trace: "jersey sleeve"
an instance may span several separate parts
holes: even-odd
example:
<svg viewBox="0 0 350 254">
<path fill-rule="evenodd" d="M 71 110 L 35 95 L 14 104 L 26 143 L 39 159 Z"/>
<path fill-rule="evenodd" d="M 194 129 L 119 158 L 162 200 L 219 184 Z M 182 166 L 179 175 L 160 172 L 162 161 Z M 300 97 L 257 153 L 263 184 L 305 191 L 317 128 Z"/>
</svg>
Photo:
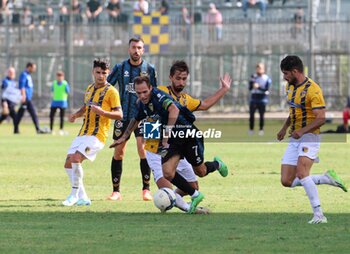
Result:
<svg viewBox="0 0 350 254">
<path fill-rule="evenodd" d="M 312 88 L 314 88 L 310 94 L 311 107 L 313 110 L 318 109 L 324 109 L 325 107 L 325 103 L 321 88 L 317 85 L 316 85 Z"/>
<path fill-rule="evenodd" d="M 5 78 L 2 82 L 1 88 L 4 90 L 8 87 L 8 83 Z"/>
<path fill-rule="evenodd" d="M 201 101 L 198 99 L 196 99 L 187 94 L 186 95 L 186 100 L 187 102 L 186 107 L 192 112 L 198 109 L 198 108 L 201 104 Z"/>
<path fill-rule="evenodd" d="M 112 88 L 110 94 L 109 98 L 109 102 L 111 109 L 111 111 L 116 111 L 121 108 L 120 98 L 119 93 L 116 89 Z"/>
<path fill-rule="evenodd" d="M 116 64 L 113 68 L 112 72 L 111 72 L 107 78 L 107 82 L 113 85 L 114 87 L 116 83 L 117 83 L 118 77 L 118 71 L 120 67 L 120 64 Z"/>
<path fill-rule="evenodd" d="M 23 74 L 25 73 L 22 73 L 19 78 L 19 89 L 21 89 L 25 88 L 26 82 L 26 75 Z"/>
</svg>

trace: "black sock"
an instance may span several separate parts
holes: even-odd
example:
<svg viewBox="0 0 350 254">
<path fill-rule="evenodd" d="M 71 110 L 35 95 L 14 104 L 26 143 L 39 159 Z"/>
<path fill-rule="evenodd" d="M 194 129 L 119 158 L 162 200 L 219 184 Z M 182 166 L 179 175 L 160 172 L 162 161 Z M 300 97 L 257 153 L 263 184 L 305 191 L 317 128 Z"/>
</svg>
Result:
<svg viewBox="0 0 350 254">
<path fill-rule="evenodd" d="M 212 161 L 214 162 L 205 162 L 205 165 L 207 169 L 206 175 L 215 171 L 219 168 L 219 163 L 216 161 Z"/>
<path fill-rule="evenodd" d="M 113 192 L 119 192 L 120 190 L 120 184 L 122 172 L 122 160 L 116 160 L 113 158 L 112 157 L 111 169 L 111 173 L 113 188 Z"/>
<path fill-rule="evenodd" d="M 149 191 L 150 187 L 150 175 L 151 171 L 149 166 L 147 162 L 147 159 L 140 159 L 140 167 L 142 176 L 143 190 L 148 189 Z"/>
<path fill-rule="evenodd" d="M 188 194 L 192 196 L 194 194 L 195 190 L 181 175 L 176 172 L 174 177 L 171 181 L 171 183 L 172 183 L 181 190 Z"/>
</svg>

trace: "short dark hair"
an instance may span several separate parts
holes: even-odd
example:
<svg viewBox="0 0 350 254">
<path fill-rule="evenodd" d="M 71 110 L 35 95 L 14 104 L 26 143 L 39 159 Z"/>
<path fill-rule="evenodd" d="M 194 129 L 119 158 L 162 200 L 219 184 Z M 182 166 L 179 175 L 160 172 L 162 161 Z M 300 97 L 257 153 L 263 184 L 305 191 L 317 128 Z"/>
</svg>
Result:
<svg viewBox="0 0 350 254">
<path fill-rule="evenodd" d="M 131 43 L 132 42 L 140 42 L 140 40 L 143 44 L 144 42 L 144 40 L 139 36 L 133 36 L 135 37 L 131 37 L 129 40 L 129 47 Z"/>
<path fill-rule="evenodd" d="M 280 66 L 281 71 L 290 71 L 294 69 L 295 69 L 302 73 L 304 72 L 304 66 L 302 61 L 298 56 L 294 55 L 288 55 L 281 61 Z"/>
<path fill-rule="evenodd" d="M 134 83 L 135 85 L 142 84 L 144 81 L 150 89 L 151 86 L 150 81 L 150 80 L 148 76 L 137 76 L 136 78 L 135 76 Z"/>
<path fill-rule="evenodd" d="M 26 68 L 27 68 L 31 67 L 35 65 L 33 62 L 29 62 L 26 64 Z"/>
<path fill-rule="evenodd" d="M 176 71 L 183 72 L 187 72 L 185 73 L 189 74 L 189 68 L 187 64 L 184 60 L 178 60 L 174 61 L 170 69 L 170 76 L 173 76 L 174 75 Z"/>
<path fill-rule="evenodd" d="M 93 68 L 99 67 L 103 70 L 111 69 L 110 68 L 110 62 L 108 58 L 96 58 L 93 62 Z"/>
</svg>

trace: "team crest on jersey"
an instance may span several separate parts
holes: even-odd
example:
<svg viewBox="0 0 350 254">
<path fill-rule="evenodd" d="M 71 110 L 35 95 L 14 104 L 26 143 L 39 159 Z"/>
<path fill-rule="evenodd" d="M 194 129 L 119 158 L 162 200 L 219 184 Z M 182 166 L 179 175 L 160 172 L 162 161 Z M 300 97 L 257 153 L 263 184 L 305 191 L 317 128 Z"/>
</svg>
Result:
<svg viewBox="0 0 350 254">
<path fill-rule="evenodd" d="M 302 151 L 305 153 L 309 152 L 308 151 L 308 147 L 302 147 Z"/>
<path fill-rule="evenodd" d="M 141 73 L 140 71 L 140 76 L 143 77 L 144 76 L 148 76 L 148 73 L 146 71 L 142 71 Z"/>
<path fill-rule="evenodd" d="M 123 122 L 119 120 L 115 121 L 115 127 L 117 128 L 121 128 L 123 126 Z"/>
<path fill-rule="evenodd" d="M 306 96 L 306 91 L 304 90 L 300 93 L 300 97 L 302 97 Z"/>
<path fill-rule="evenodd" d="M 152 103 L 149 103 L 148 107 L 152 112 L 154 109 L 154 107 Z"/>
<path fill-rule="evenodd" d="M 114 133 L 116 137 L 120 137 L 122 135 L 122 131 L 119 129 L 115 129 Z"/>
<path fill-rule="evenodd" d="M 89 153 L 91 149 L 88 147 L 85 148 L 85 153 L 88 154 Z"/>
<path fill-rule="evenodd" d="M 129 72 L 126 70 L 124 73 L 124 77 L 129 77 Z"/>
</svg>

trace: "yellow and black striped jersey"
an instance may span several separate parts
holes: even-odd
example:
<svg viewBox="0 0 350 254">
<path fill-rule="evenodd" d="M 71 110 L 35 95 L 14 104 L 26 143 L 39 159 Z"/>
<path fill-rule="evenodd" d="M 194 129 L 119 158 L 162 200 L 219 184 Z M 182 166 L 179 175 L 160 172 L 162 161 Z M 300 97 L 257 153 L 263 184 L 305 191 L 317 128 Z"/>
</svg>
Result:
<svg viewBox="0 0 350 254">
<path fill-rule="evenodd" d="M 304 82 L 296 86 L 288 84 L 286 88 L 287 92 L 287 101 L 289 105 L 290 120 L 291 120 L 289 133 L 291 133 L 295 130 L 301 129 L 312 122 L 316 117 L 312 110 L 319 109 L 325 109 L 325 103 L 322 92 L 321 88 L 314 81 L 307 77 Z M 320 128 L 318 128 L 314 130 L 311 132 L 315 134 L 320 134 Z"/>
<path fill-rule="evenodd" d="M 192 112 L 198 109 L 198 108 L 201 104 L 201 101 L 192 97 L 188 94 L 186 93 L 182 93 L 178 96 L 175 95 L 172 91 L 171 87 L 169 86 L 160 86 L 156 87 L 160 90 L 161 90 L 172 96 L 172 98 L 178 102 L 182 105 L 186 107 Z"/>
<path fill-rule="evenodd" d="M 172 91 L 170 86 L 158 86 L 157 88 L 162 91 L 170 95 L 173 99 L 181 104 L 181 105 L 186 107 L 192 112 L 198 109 L 202 102 L 198 99 L 196 99 L 185 93 L 181 93 L 180 96 L 176 96 Z M 159 140 L 157 139 L 147 139 L 145 143 L 145 150 L 146 150 L 153 153 L 157 153 L 159 144 Z M 151 121 L 151 119 L 147 119 L 147 121 Z"/>
<path fill-rule="evenodd" d="M 111 112 L 114 111 L 119 110 L 121 106 L 120 101 L 119 92 L 111 85 L 108 82 L 106 85 L 100 88 L 96 88 L 93 83 L 89 85 L 85 92 L 84 98 L 84 102 L 86 109 L 84 116 L 83 124 L 79 132 L 78 136 L 82 136 L 84 135 L 91 136 L 95 136 L 103 143 L 105 143 L 107 138 L 111 120 L 107 117 L 101 116 L 91 111 L 91 105 L 95 105 L 99 106 L 104 110 Z"/>
</svg>

